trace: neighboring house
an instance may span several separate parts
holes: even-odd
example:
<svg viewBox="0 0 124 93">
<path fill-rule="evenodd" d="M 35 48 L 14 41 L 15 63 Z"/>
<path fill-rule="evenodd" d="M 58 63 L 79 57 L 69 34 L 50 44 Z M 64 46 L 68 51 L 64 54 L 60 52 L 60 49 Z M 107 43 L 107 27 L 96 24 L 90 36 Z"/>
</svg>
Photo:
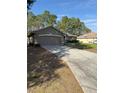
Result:
<svg viewBox="0 0 124 93">
<path fill-rule="evenodd" d="M 97 43 L 97 33 L 93 32 L 89 32 L 91 33 L 87 33 L 78 37 L 77 36 L 77 40 L 78 40 L 83 43 L 92 43 L 90 44 L 95 43 Z"/>
<path fill-rule="evenodd" d="M 71 35 L 73 34 L 66 33 L 66 40 L 69 41 L 76 40 L 77 38 L 77 36 L 75 35 Z"/>
<path fill-rule="evenodd" d="M 78 38 L 74 35 L 70 35 L 72 34 L 62 33 L 64 32 L 60 31 L 57 29 L 51 26 L 47 27 L 46 28 L 33 31 L 30 32 L 32 33 L 28 35 L 28 44 L 33 42 L 35 44 L 40 44 L 41 46 L 44 45 L 65 45 L 63 44 L 67 41 L 75 40 Z"/>
</svg>

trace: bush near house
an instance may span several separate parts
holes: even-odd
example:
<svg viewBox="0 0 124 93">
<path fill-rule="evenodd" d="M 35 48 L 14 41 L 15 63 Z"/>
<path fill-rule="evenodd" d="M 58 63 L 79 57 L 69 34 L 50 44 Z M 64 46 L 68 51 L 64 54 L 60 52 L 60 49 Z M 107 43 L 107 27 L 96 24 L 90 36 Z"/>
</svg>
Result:
<svg viewBox="0 0 124 93">
<path fill-rule="evenodd" d="M 97 44 L 86 44 L 82 43 L 77 40 L 73 40 L 75 41 L 66 41 L 68 42 L 64 45 L 66 45 L 70 47 L 82 49 L 88 49 L 97 48 Z"/>
<path fill-rule="evenodd" d="M 77 40 L 67 40 L 66 44 L 67 43 L 79 43 L 79 41 Z"/>
</svg>

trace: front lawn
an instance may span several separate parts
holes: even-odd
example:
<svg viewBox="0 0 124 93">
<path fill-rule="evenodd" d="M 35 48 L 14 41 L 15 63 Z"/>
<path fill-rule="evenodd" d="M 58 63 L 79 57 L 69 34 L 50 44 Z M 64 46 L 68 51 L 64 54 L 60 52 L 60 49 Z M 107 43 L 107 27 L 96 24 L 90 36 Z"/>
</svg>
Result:
<svg viewBox="0 0 124 93">
<path fill-rule="evenodd" d="M 82 49 L 86 49 L 97 48 L 97 44 L 85 44 L 78 41 L 68 41 L 65 45 L 69 46 L 70 47 Z"/>
<path fill-rule="evenodd" d="M 27 75 L 28 73 L 27 81 L 28 85 L 27 86 L 28 88 L 27 93 L 83 93 L 82 89 L 81 88 L 75 78 L 71 71 L 67 65 L 66 62 L 64 62 L 55 55 L 46 50 L 46 49 L 38 47 L 28 47 L 27 52 Z"/>
<path fill-rule="evenodd" d="M 91 52 L 95 52 L 96 54 L 97 44 L 85 44 L 80 42 L 76 40 L 77 41 L 70 41 L 65 44 L 65 45 L 73 48 L 84 49 L 90 51 L 91 49 Z"/>
<path fill-rule="evenodd" d="M 87 49 L 96 48 L 97 48 L 97 44 L 81 44 L 82 46 L 86 46 Z"/>
</svg>

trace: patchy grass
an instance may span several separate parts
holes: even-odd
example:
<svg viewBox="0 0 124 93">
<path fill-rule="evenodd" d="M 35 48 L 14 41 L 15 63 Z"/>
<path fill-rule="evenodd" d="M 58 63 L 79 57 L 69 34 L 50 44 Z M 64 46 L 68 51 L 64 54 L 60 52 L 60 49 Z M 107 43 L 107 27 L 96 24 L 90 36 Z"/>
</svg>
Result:
<svg viewBox="0 0 124 93">
<path fill-rule="evenodd" d="M 67 46 L 74 48 L 82 49 L 92 52 L 97 53 L 97 44 L 85 44 L 80 42 L 76 40 L 77 41 L 70 41 L 65 44 Z"/>
<path fill-rule="evenodd" d="M 40 48 L 28 47 L 27 61 L 28 69 L 28 75 L 27 79 L 28 93 L 83 93 L 82 89 L 81 88 L 74 77 L 72 73 L 68 67 L 66 63 L 61 60 L 55 55 L 42 48 Z"/>
<path fill-rule="evenodd" d="M 97 53 L 97 44 L 85 44 L 88 45 L 89 48 L 85 49 L 84 50 L 92 52 Z"/>
<path fill-rule="evenodd" d="M 69 43 L 64 44 L 70 47 L 82 49 L 86 49 L 97 48 L 97 44 L 86 44 L 78 42 L 73 43 L 67 42 Z"/>
<path fill-rule="evenodd" d="M 83 49 L 89 49 L 96 48 L 98 46 L 95 44 L 87 44 L 79 43 L 79 46 Z"/>
<path fill-rule="evenodd" d="M 95 48 L 91 48 L 93 49 L 84 49 L 84 50 L 92 52 L 97 53 L 97 49 Z"/>
</svg>

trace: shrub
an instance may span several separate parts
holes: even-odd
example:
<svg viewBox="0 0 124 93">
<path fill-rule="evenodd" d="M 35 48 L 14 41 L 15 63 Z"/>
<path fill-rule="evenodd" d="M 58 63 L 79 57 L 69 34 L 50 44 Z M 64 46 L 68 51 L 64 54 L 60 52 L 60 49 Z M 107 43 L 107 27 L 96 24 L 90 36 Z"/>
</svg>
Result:
<svg viewBox="0 0 124 93">
<path fill-rule="evenodd" d="M 40 44 L 34 44 L 35 47 L 40 47 Z"/>
<path fill-rule="evenodd" d="M 67 43 L 79 43 L 79 41 L 77 40 L 67 40 Z"/>
<path fill-rule="evenodd" d="M 95 44 L 86 44 L 80 43 L 80 46 L 83 46 L 83 49 L 96 48 L 98 46 Z"/>
<path fill-rule="evenodd" d="M 82 43 L 77 40 L 75 41 L 68 41 L 66 44 L 67 46 L 80 49 L 85 49 L 96 48 L 98 46 L 95 44 L 86 44 Z"/>
<path fill-rule="evenodd" d="M 32 43 L 30 43 L 26 46 L 31 47 L 29 46 L 34 46 L 34 44 Z"/>
<path fill-rule="evenodd" d="M 27 37 L 30 37 L 34 35 L 34 33 L 32 32 L 28 32 L 27 35 Z"/>
</svg>

